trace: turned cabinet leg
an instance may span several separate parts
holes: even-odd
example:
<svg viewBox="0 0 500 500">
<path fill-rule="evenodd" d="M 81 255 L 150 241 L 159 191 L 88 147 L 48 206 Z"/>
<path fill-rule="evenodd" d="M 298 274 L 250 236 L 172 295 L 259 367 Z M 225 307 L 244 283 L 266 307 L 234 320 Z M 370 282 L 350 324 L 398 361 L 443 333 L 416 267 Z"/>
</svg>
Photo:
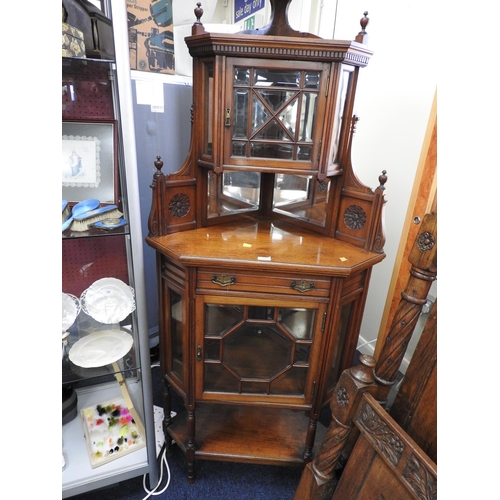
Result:
<svg viewBox="0 0 500 500">
<path fill-rule="evenodd" d="M 168 433 L 168 430 L 167 430 L 171 423 L 171 398 L 170 385 L 165 377 L 164 379 L 163 390 L 164 411 L 163 426 L 164 435 L 165 439 L 166 453 L 169 458 L 172 454 L 172 440 Z"/>
<path fill-rule="evenodd" d="M 314 445 L 316 431 L 317 425 L 317 420 L 310 418 L 306 436 L 306 444 L 304 453 L 303 458 L 306 462 L 312 460 L 312 452 Z"/>
<path fill-rule="evenodd" d="M 195 478 L 195 410 L 188 410 L 187 431 L 187 448 L 186 453 L 188 473 L 188 482 L 190 483 L 194 482 Z"/>
</svg>

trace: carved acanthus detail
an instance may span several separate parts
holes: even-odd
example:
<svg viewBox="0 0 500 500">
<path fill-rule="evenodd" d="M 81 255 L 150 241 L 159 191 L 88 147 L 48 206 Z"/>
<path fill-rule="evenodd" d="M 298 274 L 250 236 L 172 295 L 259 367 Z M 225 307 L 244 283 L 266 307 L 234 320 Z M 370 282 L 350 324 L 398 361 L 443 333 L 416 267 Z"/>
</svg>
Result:
<svg viewBox="0 0 500 500">
<path fill-rule="evenodd" d="M 401 440 L 377 415 L 371 406 L 365 402 L 362 410 L 360 414 L 360 418 L 358 422 L 366 431 L 371 440 L 395 467 L 402 456 L 405 446 Z"/>
<path fill-rule="evenodd" d="M 403 472 L 402 476 L 407 482 L 420 500 L 433 500 L 437 499 L 437 482 L 436 480 L 423 465 L 416 456 L 412 454 Z"/>
</svg>

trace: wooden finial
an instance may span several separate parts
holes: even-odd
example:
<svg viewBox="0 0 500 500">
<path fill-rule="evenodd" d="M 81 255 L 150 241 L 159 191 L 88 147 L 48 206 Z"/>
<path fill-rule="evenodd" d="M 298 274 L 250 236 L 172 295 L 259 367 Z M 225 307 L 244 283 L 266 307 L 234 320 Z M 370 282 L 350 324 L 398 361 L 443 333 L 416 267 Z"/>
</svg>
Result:
<svg viewBox="0 0 500 500">
<path fill-rule="evenodd" d="M 387 174 L 386 170 L 383 170 L 381 175 L 378 177 L 380 184 L 378 189 L 385 190 L 385 183 L 386 183 L 388 178 L 386 174 Z"/>
<path fill-rule="evenodd" d="M 362 30 L 360 33 L 362 34 L 366 34 L 366 26 L 367 26 L 369 22 L 368 13 L 367 11 L 364 12 L 364 16 L 365 17 L 361 18 L 360 23 Z"/>
<path fill-rule="evenodd" d="M 204 12 L 204 11 L 201 7 L 201 2 L 197 2 L 197 8 L 194 9 L 194 13 L 196 17 L 196 22 L 193 24 L 192 29 L 192 35 L 200 34 L 205 32 L 203 25 L 201 22 L 201 18 Z"/>
<path fill-rule="evenodd" d="M 376 365 L 375 359 L 371 356 L 363 354 L 359 357 L 358 364 L 351 368 L 350 370 L 353 377 L 361 382 L 366 384 L 370 384 L 374 382 L 374 378 L 373 371 Z"/>
<path fill-rule="evenodd" d="M 201 18 L 204 12 L 204 11 L 201 7 L 201 2 L 199 2 L 195 5 L 197 5 L 197 8 L 194 9 L 194 11 L 196 18 L 196 23 L 201 24 Z"/>
<path fill-rule="evenodd" d="M 369 12 L 365 11 L 362 18 L 360 20 L 361 31 L 358 34 L 355 39 L 355 41 L 366 44 L 368 41 L 368 36 L 366 32 L 366 28 L 369 22 L 368 13 Z"/>
<path fill-rule="evenodd" d="M 160 173 L 163 166 L 163 161 L 161 160 L 161 156 L 157 156 L 155 161 L 154 164 L 157 170 L 157 174 L 159 174 Z"/>
</svg>

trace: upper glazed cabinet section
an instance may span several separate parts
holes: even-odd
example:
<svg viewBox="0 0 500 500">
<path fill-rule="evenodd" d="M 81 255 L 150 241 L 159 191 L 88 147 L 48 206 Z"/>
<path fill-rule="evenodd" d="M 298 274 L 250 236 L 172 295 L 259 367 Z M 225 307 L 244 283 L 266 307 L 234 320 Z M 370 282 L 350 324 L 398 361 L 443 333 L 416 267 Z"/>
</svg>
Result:
<svg viewBox="0 0 500 500">
<path fill-rule="evenodd" d="M 317 170 L 319 148 L 321 141 L 321 127 L 316 124 L 322 121 L 326 103 L 326 86 L 329 73 L 327 65 L 321 63 L 303 64 L 299 62 L 287 63 L 280 61 L 271 67 L 256 59 L 244 66 L 235 58 L 228 58 L 225 99 L 223 113 L 224 124 L 223 155 L 224 165 L 251 167 L 271 170 L 288 168 L 292 170 L 306 172 Z"/>
<path fill-rule="evenodd" d="M 372 53 L 362 43 L 324 40 L 311 35 L 301 33 L 281 48 L 278 37 L 264 37 L 249 31 L 231 35 L 202 32 L 185 39 L 194 60 L 194 77 L 202 90 L 201 99 L 196 100 L 201 109 L 194 109 L 194 114 L 202 124 L 203 137 L 201 148 L 197 153 L 200 165 L 212 167 L 217 174 L 227 167 L 249 170 L 314 175 L 320 180 L 342 173 L 342 161 L 348 141 L 358 68 L 366 65 Z"/>
</svg>

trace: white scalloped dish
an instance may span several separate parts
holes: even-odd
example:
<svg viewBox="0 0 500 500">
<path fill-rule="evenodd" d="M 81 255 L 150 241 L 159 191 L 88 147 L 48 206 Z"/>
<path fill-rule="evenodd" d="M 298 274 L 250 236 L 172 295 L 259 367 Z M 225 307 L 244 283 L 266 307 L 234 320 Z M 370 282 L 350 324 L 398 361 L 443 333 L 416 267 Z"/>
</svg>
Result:
<svg viewBox="0 0 500 500">
<path fill-rule="evenodd" d="M 76 365 L 83 368 L 92 368 L 101 367 L 112 363 L 120 359 L 129 352 L 133 344 L 133 337 L 128 333 L 121 330 L 104 330 L 89 334 L 89 335 L 80 339 L 74 344 L 69 353 L 69 359 Z"/>
<path fill-rule="evenodd" d="M 125 319 L 136 307 L 133 288 L 116 278 L 102 278 L 94 283 L 82 293 L 80 300 L 85 313 L 89 315 L 97 321 L 106 324 L 116 324 Z"/>
<path fill-rule="evenodd" d="M 62 328 L 63 336 L 65 331 L 72 326 L 78 315 L 81 309 L 80 300 L 74 295 L 62 292 Z"/>
</svg>

